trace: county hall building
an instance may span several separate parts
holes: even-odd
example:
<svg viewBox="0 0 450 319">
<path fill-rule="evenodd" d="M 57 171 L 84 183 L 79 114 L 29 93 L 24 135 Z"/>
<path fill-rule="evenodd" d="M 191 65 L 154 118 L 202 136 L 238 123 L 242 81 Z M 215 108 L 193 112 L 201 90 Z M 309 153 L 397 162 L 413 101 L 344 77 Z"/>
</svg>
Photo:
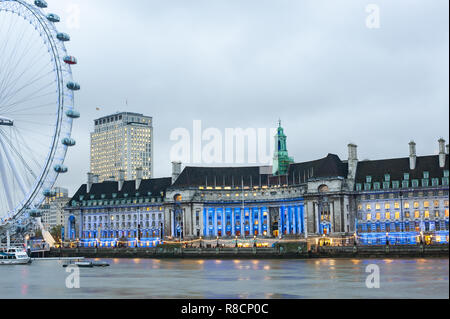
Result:
<svg viewBox="0 0 450 319">
<path fill-rule="evenodd" d="M 355 236 L 360 244 L 383 244 L 389 243 L 409 244 L 421 241 L 448 242 L 449 195 L 449 158 L 444 139 L 439 140 L 439 155 L 417 156 L 414 142 L 410 143 L 409 157 L 396 159 L 358 161 L 357 146 L 352 144 L 348 146 L 348 158 L 343 160 L 333 154 L 309 162 L 297 163 L 288 156 L 286 136 L 280 124 L 275 137 L 277 148 L 275 152 L 273 166 L 231 167 L 182 167 L 182 163 L 173 163 L 173 173 L 171 178 L 155 179 L 143 179 L 141 169 L 137 169 L 136 180 L 125 181 L 124 174 L 119 174 L 118 180 L 99 183 L 95 175 L 89 174 L 88 183 L 81 186 L 66 207 L 67 226 L 70 241 L 78 239 L 85 245 L 115 245 L 120 241 L 126 241 L 129 245 L 152 246 L 164 238 L 189 240 L 199 238 L 291 238 Z"/>
</svg>

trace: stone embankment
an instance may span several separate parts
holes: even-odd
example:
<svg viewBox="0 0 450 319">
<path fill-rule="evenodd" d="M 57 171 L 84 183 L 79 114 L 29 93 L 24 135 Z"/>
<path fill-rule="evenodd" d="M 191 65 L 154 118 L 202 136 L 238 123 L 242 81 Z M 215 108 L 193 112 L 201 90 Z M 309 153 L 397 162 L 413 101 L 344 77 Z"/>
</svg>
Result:
<svg viewBox="0 0 450 319">
<path fill-rule="evenodd" d="M 318 258 L 414 258 L 437 257 L 449 257 L 449 245 L 413 245 L 391 246 L 341 246 L 313 247 L 307 249 L 305 245 L 282 245 L 272 248 L 185 248 L 173 246 L 166 247 L 162 246 L 154 248 L 63 248 L 52 249 L 45 255 L 48 257 L 74 257 L 97 258 L 155 258 L 159 259 L 170 258 L 221 259 L 295 259 Z"/>
</svg>

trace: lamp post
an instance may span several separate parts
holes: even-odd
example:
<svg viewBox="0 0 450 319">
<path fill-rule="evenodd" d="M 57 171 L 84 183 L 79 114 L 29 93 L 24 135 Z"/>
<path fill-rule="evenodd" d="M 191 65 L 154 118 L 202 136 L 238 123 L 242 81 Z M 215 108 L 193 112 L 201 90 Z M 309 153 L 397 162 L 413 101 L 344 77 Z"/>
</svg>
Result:
<svg viewBox="0 0 450 319">
<path fill-rule="evenodd" d="M 235 248 L 238 248 L 238 236 L 235 236 Z"/>
</svg>

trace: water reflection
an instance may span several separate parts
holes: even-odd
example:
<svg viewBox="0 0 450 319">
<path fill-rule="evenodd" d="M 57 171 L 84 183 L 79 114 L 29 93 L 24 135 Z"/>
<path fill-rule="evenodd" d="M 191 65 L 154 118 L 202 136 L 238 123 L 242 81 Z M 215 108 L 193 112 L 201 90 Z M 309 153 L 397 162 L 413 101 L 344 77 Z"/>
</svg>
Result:
<svg viewBox="0 0 450 319">
<path fill-rule="evenodd" d="M 448 269 L 448 259 L 329 259 L 307 260 L 195 260 L 183 259 L 175 260 L 129 259 L 110 259 L 111 267 L 101 268 L 80 269 L 82 287 L 74 291 L 65 288 L 65 280 L 67 276 L 61 262 L 36 262 L 29 266 L 0 267 L 0 298 L 232 298 L 406 298 L 448 298 Z M 366 289 L 365 282 L 367 277 L 366 268 L 367 264 L 378 264 L 382 272 L 380 289 Z"/>
</svg>

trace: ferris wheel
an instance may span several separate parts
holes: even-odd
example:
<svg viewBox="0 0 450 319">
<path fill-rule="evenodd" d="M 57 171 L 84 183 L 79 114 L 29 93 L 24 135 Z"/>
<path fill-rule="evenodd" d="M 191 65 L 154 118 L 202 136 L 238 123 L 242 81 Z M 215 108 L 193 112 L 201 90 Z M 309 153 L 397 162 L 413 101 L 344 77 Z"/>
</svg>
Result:
<svg viewBox="0 0 450 319">
<path fill-rule="evenodd" d="M 0 0 L 0 225 L 31 217 L 40 217 L 39 209 L 45 198 L 55 196 L 53 188 L 58 175 L 66 173 L 69 169 L 64 165 L 67 149 L 77 143 L 71 138 L 72 122 L 81 115 L 74 108 L 74 92 L 80 89 L 80 85 L 72 80 L 71 66 L 77 64 L 77 59 L 67 54 L 64 43 L 70 40 L 70 35 L 57 31 L 56 26 L 60 19 L 57 14 L 44 12 L 48 4 L 43 0 L 37 0 L 32 3 L 21 0 Z"/>
</svg>

